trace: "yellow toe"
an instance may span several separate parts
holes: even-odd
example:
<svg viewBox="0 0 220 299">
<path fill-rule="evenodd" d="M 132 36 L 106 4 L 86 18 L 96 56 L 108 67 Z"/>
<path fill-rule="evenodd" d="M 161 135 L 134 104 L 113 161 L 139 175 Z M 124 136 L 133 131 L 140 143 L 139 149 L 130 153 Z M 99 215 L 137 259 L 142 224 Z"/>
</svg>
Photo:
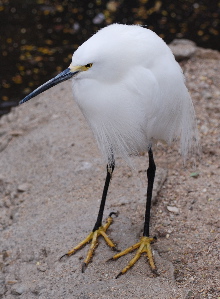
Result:
<svg viewBox="0 0 220 299">
<path fill-rule="evenodd" d="M 91 260 L 93 256 L 95 250 L 98 245 L 98 237 L 101 236 L 103 237 L 107 244 L 107 245 L 113 249 L 115 249 L 116 248 L 114 243 L 111 240 L 106 233 L 107 230 L 113 221 L 113 219 L 110 215 L 107 219 L 106 223 L 102 226 L 98 227 L 100 228 L 96 230 L 95 231 L 90 233 L 85 239 L 72 249 L 70 250 L 64 255 L 61 258 L 65 256 L 70 256 L 74 254 L 84 246 L 88 243 L 91 242 L 91 244 L 86 257 L 83 264 L 82 268 L 82 272 L 84 272 L 85 269 Z"/>
<path fill-rule="evenodd" d="M 141 256 L 142 253 L 146 253 L 151 268 L 154 273 L 156 273 L 156 267 L 154 261 L 152 252 L 151 247 L 151 243 L 155 241 L 155 240 L 156 239 L 144 236 L 139 240 L 141 241 L 137 243 L 121 252 L 115 255 L 114 255 L 112 259 L 115 260 L 122 256 L 135 250 L 136 248 L 137 250 L 137 251 L 135 255 L 130 261 L 127 266 L 123 268 L 121 272 L 118 274 L 116 278 L 125 273 L 136 263 Z"/>
</svg>

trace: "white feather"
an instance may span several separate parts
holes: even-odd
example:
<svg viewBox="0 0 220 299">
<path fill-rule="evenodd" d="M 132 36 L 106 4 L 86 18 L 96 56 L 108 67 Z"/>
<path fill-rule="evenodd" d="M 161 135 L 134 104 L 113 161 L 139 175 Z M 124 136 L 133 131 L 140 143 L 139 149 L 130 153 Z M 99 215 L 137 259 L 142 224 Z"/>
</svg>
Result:
<svg viewBox="0 0 220 299">
<path fill-rule="evenodd" d="M 121 156 L 126 160 L 130 154 L 136 154 L 142 151 L 147 151 L 149 146 L 160 140 L 169 144 L 175 139 L 179 138 L 181 152 L 184 157 L 198 145 L 198 137 L 195 114 L 191 98 L 185 85 L 183 74 L 170 49 L 160 37 L 150 30 L 136 25 L 129 26 L 125 25 L 113 24 L 99 31 L 77 49 L 72 58 L 72 66 L 83 65 L 93 63 L 92 67 L 87 71 L 79 73 L 73 79 L 73 94 L 75 99 L 91 127 L 100 148 L 107 162 L 111 162 L 112 154 Z"/>
</svg>

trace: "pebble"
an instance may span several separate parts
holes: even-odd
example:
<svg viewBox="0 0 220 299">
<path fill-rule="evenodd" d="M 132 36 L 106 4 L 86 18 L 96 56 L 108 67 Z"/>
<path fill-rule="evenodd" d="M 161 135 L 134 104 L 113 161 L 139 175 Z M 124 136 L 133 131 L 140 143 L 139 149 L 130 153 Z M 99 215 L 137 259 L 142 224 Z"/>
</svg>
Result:
<svg viewBox="0 0 220 299">
<path fill-rule="evenodd" d="M 10 197 L 12 200 L 18 197 L 18 195 L 16 191 L 12 191 L 10 195 Z"/>
<path fill-rule="evenodd" d="M 200 131 L 205 135 L 207 135 L 209 131 L 208 127 L 204 124 L 200 127 Z"/>
<path fill-rule="evenodd" d="M 20 295 L 25 292 L 25 288 L 24 285 L 20 284 L 16 284 L 18 285 L 13 286 L 11 290 L 11 294 L 16 295 Z"/>
<path fill-rule="evenodd" d="M 81 165 L 77 170 L 79 171 L 91 169 L 93 165 L 92 163 L 84 161 L 84 162 L 81 163 Z"/>
<path fill-rule="evenodd" d="M 26 183 L 22 183 L 24 184 L 19 185 L 17 189 L 19 192 L 24 192 L 29 190 L 30 188 L 30 184 Z"/>
<path fill-rule="evenodd" d="M 22 259 L 21 257 L 22 262 L 31 262 L 35 260 L 34 252 L 33 251 L 31 252 L 25 252 L 25 255 L 24 252 L 22 257 Z"/>
<path fill-rule="evenodd" d="M 37 269 L 41 272 L 45 272 L 48 268 L 48 267 L 47 263 L 44 263 L 39 265 L 38 264 Z"/>
<path fill-rule="evenodd" d="M 16 208 L 12 210 L 10 214 L 10 219 L 14 221 L 17 221 L 20 215 L 18 209 L 19 208 Z"/>
<path fill-rule="evenodd" d="M 202 91 L 202 96 L 206 99 L 208 99 L 206 100 L 212 99 L 212 94 L 208 91 L 204 91 L 203 93 Z"/>
<path fill-rule="evenodd" d="M 5 198 L 4 201 L 4 205 L 7 209 L 8 208 L 11 206 L 11 202 L 9 198 Z"/>
<path fill-rule="evenodd" d="M 171 206 L 167 206 L 167 210 L 170 212 L 174 213 L 175 214 L 179 214 L 179 209 L 176 207 Z"/>
<path fill-rule="evenodd" d="M 183 60 L 184 59 L 188 59 L 192 56 L 193 56 L 196 51 L 196 44 L 192 41 L 185 39 L 174 39 L 170 45 L 169 46 L 173 53 L 177 61 Z"/>
<path fill-rule="evenodd" d="M 45 287 L 41 282 L 40 284 L 33 286 L 31 291 L 34 295 L 39 296 L 45 288 Z M 37 298 L 39 298 L 38 296 Z"/>
<path fill-rule="evenodd" d="M 157 231 L 157 235 L 160 237 L 166 237 L 167 233 L 167 231 L 166 230 L 162 228 L 158 228 Z"/>
</svg>

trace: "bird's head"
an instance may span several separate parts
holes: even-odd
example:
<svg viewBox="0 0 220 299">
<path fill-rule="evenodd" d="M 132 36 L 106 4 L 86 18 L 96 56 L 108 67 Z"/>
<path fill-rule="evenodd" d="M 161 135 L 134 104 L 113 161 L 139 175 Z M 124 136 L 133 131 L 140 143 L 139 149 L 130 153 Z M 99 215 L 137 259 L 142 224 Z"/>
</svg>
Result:
<svg viewBox="0 0 220 299">
<path fill-rule="evenodd" d="M 62 82 L 72 78 L 73 80 L 91 78 L 100 82 L 111 83 L 117 82 L 127 74 L 131 72 L 133 67 L 138 64 L 143 65 L 142 52 L 145 53 L 145 48 L 140 46 L 138 43 L 137 32 L 136 30 L 138 26 L 130 26 L 117 24 L 113 24 L 100 30 L 78 48 L 73 55 L 71 65 L 65 70 L 52 79 L 43 84 L 20 101 L 20 105 L 50 88 Z M 146 30 L 139 26 L 139 34 L 143 34 Z"/>
<path fill-rule="evenodd" d="M 91 68 L 92 64 L 85 64 L 87 65 L 74 66 L 70 65 L 67 69 L 60 73 L 52 79 L 48 81 L 36 89 L 19 102 L 19 104 L 22 104 L 26 102 L 40 94 L 45 91 L 60 83 L 69 79 L 77 75 L 78 73 L 86 71 L 90 68 Z"/>
</svg>

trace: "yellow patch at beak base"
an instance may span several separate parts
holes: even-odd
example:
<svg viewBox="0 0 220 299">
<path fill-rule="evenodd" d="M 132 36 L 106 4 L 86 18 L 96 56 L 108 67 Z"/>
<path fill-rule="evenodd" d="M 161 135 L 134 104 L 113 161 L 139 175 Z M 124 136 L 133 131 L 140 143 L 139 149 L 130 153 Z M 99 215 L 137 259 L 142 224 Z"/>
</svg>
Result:
<svg viewBox="0 0 220 299">
<path fill-rule="evenodd" d="M 90 68 L 92 67 L 92 63 L 89 63 L 89 64 L 81 66 L 72 66 L 74 65 L 70 64 L 69 68 L 71 72 L 77 72 L 86 71 Z"/>
</svg>

